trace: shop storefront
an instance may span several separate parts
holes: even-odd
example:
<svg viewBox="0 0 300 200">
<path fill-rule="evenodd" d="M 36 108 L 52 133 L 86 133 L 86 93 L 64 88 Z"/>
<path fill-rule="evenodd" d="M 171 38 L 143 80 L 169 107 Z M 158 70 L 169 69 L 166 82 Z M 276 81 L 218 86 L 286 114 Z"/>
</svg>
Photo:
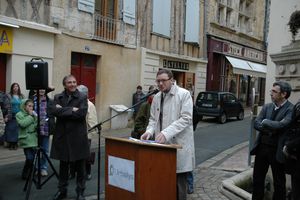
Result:
<svg viewBox="0 0 300 200">
<path fill-rule="evenodd" d="M 141 60 L 142 65 L 141 80 L 143 88 L 147 88 L 151 85 L 155 85 L 156 74 L 159 69 L 164 68 L 171 70 L 174 76 L 174 80 L 176 81 L 176 84 L 190 91 L 191 94 L 194 100 L 200 91 L 205 91 L 206 85 L 205 86 L 206 80 L 206 67 L 207 61 L 198 58 L 186 57 L 181 57 L 177 55 L 173 55 L 142 48 L 142 62 Z"/>
<path fill-rule="evenodd" d="M 55 34 L 60 34 L 60 32 L 52 27 L 47 26 L 35 23 L 8 17 L 2 16 L 0 18 L 0 31 L 1 35 L 0 50 L 0 89 L 8 93 L 10 86 L 13 82 L 18 82 L 21 88 L 22 93 L 27 94 L 26 89 L 25 78 L 25 62 L 37 57 L 41 58 L 48 63 L 49 80 L 52 81 L 52 66 L 53 58 L 54 42 L 54 38 Z"/>
<path fill-rule="evenodd" d="M 254 90 L 255 93 L 255 97 L 259 104 L 263 104 L 264 102 L 265 81 L 266 73 L 266 52 L 259 50 L 250 48 L 245 46 L 227 41 L 214 38 L 209 38 L 208 43 L 207 86 L 207 90 L 220 91 L 228 91 L 234 93 L 238 99 L 242 101 L 245 106 L 251 105 Z"/>
</svg>

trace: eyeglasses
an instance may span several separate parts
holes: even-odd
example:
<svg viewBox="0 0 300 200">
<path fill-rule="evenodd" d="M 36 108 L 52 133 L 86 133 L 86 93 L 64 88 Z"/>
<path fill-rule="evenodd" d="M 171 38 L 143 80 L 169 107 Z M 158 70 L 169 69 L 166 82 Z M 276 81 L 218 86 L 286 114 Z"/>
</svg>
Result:
<svg viewBox="0 0 300 200">
<path fill-rule="evenodd" d="M 271 92 L 269 93 L 276 93 L 276 94 L 281 92 L 279 91 L 277 91 L 273 89 L 269 91 Z"/>
<path fill-rule="evenodd" d="M 158 84 L 160 83 L 164 83 L 169 80 L 170 80 L 170 78 L 168 79 L 159 79 L 161 80 L 157 79 L 155 82 Z"/>
</svg>

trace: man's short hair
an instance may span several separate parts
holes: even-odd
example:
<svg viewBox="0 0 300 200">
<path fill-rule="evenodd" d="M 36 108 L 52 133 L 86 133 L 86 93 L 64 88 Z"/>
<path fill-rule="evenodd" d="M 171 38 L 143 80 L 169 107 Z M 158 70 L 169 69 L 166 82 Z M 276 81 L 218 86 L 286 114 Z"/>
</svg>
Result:
<svg viewBox="0 0 300 200">
<path fill-rule="evenodd" d="M 67 79 L 71 77 L 75 78 L 76 80 L 76 77 L 75 76 L 70 74 L 71 75 L 68 75 L 64 77 L 62 83 L 64 87 L 66 83 L 66 81 Z"/>
<path fill-rule="evenodd" d="M 142 90 L 142 86 L 138 85 L 137 88 L 138 89 Z"/>
<path fill-rule="evenodd" d="M 287 100 L 290 96 L 292 89 L 289 83 L 288 83 L 284 81 L 277 81 L 273 83 L 273 87 L 275 86 L 279 86 L 281 94 L 282 93 L 284 93 L 285 91 L 286 95 L 285 97 Z"/>
<path fill-rule="evenodd" d="M 169 79 L 172 79 L 173 78 L 173 74 L 170 70 L 166 69 L 160 69 L 157 73 L 156 77 L 157 76 L 163 74 L 167 74 Z"/>
</svg>

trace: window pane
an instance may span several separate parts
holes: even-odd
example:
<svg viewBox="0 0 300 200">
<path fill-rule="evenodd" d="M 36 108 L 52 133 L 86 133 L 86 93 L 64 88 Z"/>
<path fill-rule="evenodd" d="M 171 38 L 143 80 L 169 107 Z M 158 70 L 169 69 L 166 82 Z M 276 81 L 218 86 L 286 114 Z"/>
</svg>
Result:
<svg viewBox="0 0 300 200">
<path fill-rule="evenodd" d="M 92 55 L 85 55 L 84 58 L 84 67 L 95 67 L 96 60 L 96 56 Z"/>
<path fill-rule="evenodd" d="M 153 0 L 153 26 L 152 31 L 166 36 L 170 36 L 170 30 L 171 4 L 171 0 Z"/>
<path fill-rule="evenodd" d="M 76 53 L 72 52 L 71 57 L 71 65 L 75 65 L 79 66 L 80 64 L 80 57 L 78 53 Z"/>
</svg>

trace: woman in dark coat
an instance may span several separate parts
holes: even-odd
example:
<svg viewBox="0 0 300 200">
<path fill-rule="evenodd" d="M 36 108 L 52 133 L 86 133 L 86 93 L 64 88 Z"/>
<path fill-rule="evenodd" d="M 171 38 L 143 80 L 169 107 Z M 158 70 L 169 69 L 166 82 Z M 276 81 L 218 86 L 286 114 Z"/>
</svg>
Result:
<svg viewBox="0 0 300 200">
<path fill-rule="evenodd" d="M 54 96 L 54 105 L 49 111 L 57 118 L 55 130 L 53 137 L 52 145 L 50 157 L 54 159 L 60 160 L 60 167 L 58 191 L 53 199 L 64 199 L 67 195 L 68 175 L 70 162 L 74 162 L 77 173 L 77 185 L 76 189 L 77 195 L 77 199 L 84 199 L 83 194 L 85 187 L 85 176 L 84 172 L 85 160 L 90 155 L 88 142 L 86 122 L 86 116 L 88 107 L 87 104 L 87 97 L 85 96 L 76 89 L 77 85 L 76 78 L 70 74 L 63 79 L 63 83 L 65 90 L 61 93 Z"/>
</svg>

